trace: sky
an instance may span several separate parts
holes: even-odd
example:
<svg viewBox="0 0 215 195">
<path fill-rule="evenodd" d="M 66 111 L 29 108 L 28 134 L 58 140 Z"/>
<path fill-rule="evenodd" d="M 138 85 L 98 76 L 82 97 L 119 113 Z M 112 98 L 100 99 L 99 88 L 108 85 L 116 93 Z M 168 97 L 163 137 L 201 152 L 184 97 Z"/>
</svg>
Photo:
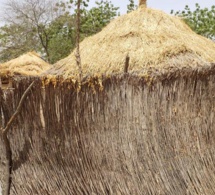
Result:
<svg viewBox="0 0 215 195">
<path fill-rule="evenodd" d="M 174 11 L 183 10 L 186 5 L 187 5 L 192 9 L 196 8 L 195 7 L 195 4 L 198 3 L 202 8 L 209 7 L 209 8 L 213 5 L 215 5 L 215 0 L 148 0 L 148 7 L 162 10 L 166 12 L 167 13 L 171 13 L 169 12 L 173 9 Z M 120 12 L 122 13 L 126 13 L 127 4 L 129 3 L 129 0 L 113 0 L 111 1 L 115 6 L 120 7 Z M 91 5 L 93 5 L 95 1 L 91 1 Z M 138 4 L 138 0 L 135 0 L 135 3 Z"/>
<path fill-rule="evenodd" d="M 215 0 L 148 0 L 148 7 L 162 10 L 166 12 L 166 13 L 170 13 L 171 10 L 177 11 L 179 10 L 183 10 L 185 6 L 186 5 L 187 5 L 192 9 L 194 9 L 196 3 L 199 3 L 202 8 L 209 7 L 209 8 L 213 5 L 215 5 Z M 127 4 L 129 3 L 129 0 L 111 0 L 111 1 L 115 6 L 120 7 L 120 11 L 121 13 L 122 14 L 126 13 Z M 4 3 L 8 2 L 6 1 L 8 0 L 0 0 L 0 13 L 0 15 L 3 10 L 4 8 Z M 95 0 L 90 0 L 90 6 L 93 7 L 91 6 L 95 5 Z M 1 18 L 2 18 L 1 15 L 0 16 L 0 24 L 2 23 Z M 135 0 L 136 5 L 138 1 L 139 0 Z M 23 1 L 21 0 L 20 0 L 18 1 Z"/>
</svg>

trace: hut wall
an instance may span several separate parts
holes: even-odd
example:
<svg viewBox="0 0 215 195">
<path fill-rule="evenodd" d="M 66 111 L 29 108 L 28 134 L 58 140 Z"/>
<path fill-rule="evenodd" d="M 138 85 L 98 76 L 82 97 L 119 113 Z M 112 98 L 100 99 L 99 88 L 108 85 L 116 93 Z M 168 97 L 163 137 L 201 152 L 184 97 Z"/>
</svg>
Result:
<svg viewBox="0 0 215 195">
<path fill-rule="evenodd" d="M 58 86 L 49 85 L 42 94 L 39 80 L 35 85 L 24 106 L 18 118 L 10 131 L 9 136 L 11 143 L 13 158 L 13 165 L 11 195 L 19 194 L 26 195 L 32 194 L 75 195 L 97 194 L 126 195 L 152 195 L 163 194 L 167 195 L 196 194 L 205 194 L 209 195 L 215 193 L 215 162 L 215 128 L 214 112 L 215 104 L 214 98 L 215 84 L 215 75 L 204 78 L 195 76 L 187 78 L 179 78 L 175 80 L 163 81 L 150 85 L 131 77 L 119 79 L 113 77 L 103 82 L 104 89 L 95 91 L 87 86 L 83 86 L 81 91 L 77 93 L 68 83 Z M 13 100 L 15 107 L 29 82 L 22 80 L 15 88 Z M 11 114 L 13 110 L 7 111 L 2 114 L 7 115 Z"/>
<path fill-rule="evenodd" d="M 14 98 L 13 89 L 9 89 L 0 88 L 0 130 L 1 130 L 6 126 L 6 122 L 11 118 L 9 117 L 13 114 L 14 110 L 15 112 L 13 102 Z M 9 162 L 7 158 L 5 147 L 2 137 L 1 135 L 0 137 L 0 179 L 0 195 L 1 195 L 1 189 L 2 191 L 2 195 L 4 195 L 8 194 L 7 190 L 7 186 L 9 175 L 9 171 L 8 173 L 9 167 Z"/>
</svg>

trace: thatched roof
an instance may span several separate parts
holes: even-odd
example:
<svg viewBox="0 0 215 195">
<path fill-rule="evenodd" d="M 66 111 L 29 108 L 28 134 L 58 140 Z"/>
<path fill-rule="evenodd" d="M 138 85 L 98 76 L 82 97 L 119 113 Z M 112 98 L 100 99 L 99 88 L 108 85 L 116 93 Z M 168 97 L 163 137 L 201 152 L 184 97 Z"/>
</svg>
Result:
<svg viewBox="0 0 215 195">
<path fill-rule="evenodd" d="M 11 60 L 0 65 L 0 76 L 13 76 L 17 75 L 30 76 L 34 76 L 39 75 L 50 68 L 50 64 L 49 64 L 42 59 L 41 59 L 37 53 L 33 52 L 29 52 L 25 54 L 24 54 L 17 58 Z"/>
<path fill-rule="evenodd" d="M 128 70 L 129 73 L 137 73 L 140 75 L 145 75 L 152 70 L 157 73 L 177 69 L 182 69 L 186 67 L 192 68 L 207 67 L 211 62 L 215 62 L 215 45 L 212 41 L 197 34 L 190 29 L 180 18 L 169 15 L 161 11 L 143 7 L 126 15 L 124 15 L 119 17 L 114 20 L 99 33 L 84 40 L 80 45 L 80 50 L 82 66 L 83 76 L 106 75 L 106 76 L 115 73 L 122 73 L 124 69 L 126 57 L 128 55 L 130 59 Z M 67 57 L 57 62 L 47 73 L 51 75 L 61 75 L 67 78 L 70 77 L 77 78 L 79 74 L 79 70 L 76 64 L 75 56 L 76 52 L 75 50 Z"/>
</svg>

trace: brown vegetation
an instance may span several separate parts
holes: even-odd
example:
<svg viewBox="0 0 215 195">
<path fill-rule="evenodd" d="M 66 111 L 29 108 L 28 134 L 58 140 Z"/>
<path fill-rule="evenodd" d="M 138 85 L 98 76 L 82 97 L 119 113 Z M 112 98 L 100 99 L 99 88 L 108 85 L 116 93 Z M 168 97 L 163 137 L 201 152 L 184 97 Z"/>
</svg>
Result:
<svg viewBox="0 0 215 195">
<path fill-rule="evenodd" d="M 210 63 L 215 61 L 215 43 L 203 37 L 198 35 L 194 32 L 179 18 L 171 16 L 160 11 L 147 8 L 139 8 L 139 9 L 128 14 L 119 17 L 113 21 L 99 33 L 84 40 L 80 45 L 80 52 L 81 56 L 83 77 L 94 76 L 109 76 L 113 74 L 121 74 L 124 70 L 124 65 L 128 55 L 130 59 L 128 73 L 133 74 L 137 74 L 140 76 L 147 77 L 151 75 L 155 75 L 181 70 L 185 68 L 197 69 L 210 66 Z M 78 80 L 80 71 L 76 64 L 75 55 L 75 50 L 67 57 L 56 63 L 47 73 L 51 75 L 60 75 L 67 79 L 69 77 Z"/>
<path fill-rule="evenodd" d="M 33 52 L 29 52 L 25 54 L 24 54 L 17 58 L 9 61 L 2 64 L 0 64 L 0 76 L 5 76 L 9 77 L 17 75 L 28 76 L 34 76 L 39 75 L 43 72 L 50 68 L 50 65 L 47 63 L 42 59 L 40 57 L 37 53 Z"/>
<path fill-rule="evenodd" d="M 8 137 L 10 141 L 12 154 L 12 173 L 11 194 L 74 195 L 149 195 L 163 194 L 167 195 L 198 194 L 214 195 L 215 191 L 214 181 L 215 162 L 215 119 L 215 105 L 214 96 L 215 84 L 215 47 L 214 43 L 194 33 L 179 19 L 148 8 L 142 8 L 127 15 L 117 18 L 101 32 L 83 41 L 80 45 L 83 75 L 81 86 L 77 82 L 80 72 L 75 60 L 75 50 L 71 55 L 55 64 L 55 66 L 46 72 L 46 78 L 25 78 L 13 81 L 14 91 L 6 95 L 0 90 L 0 123 L 6 123 L 12 115 L 27 87 L 34 81 L 34 85 L 14 124 L 10 129 Z M 63 82 L 58 82 L 62 79 L 54 76 L 61 76 L 68 79 Z M 0 143 L 0 152 L 5 151 Z"/>
</svg>

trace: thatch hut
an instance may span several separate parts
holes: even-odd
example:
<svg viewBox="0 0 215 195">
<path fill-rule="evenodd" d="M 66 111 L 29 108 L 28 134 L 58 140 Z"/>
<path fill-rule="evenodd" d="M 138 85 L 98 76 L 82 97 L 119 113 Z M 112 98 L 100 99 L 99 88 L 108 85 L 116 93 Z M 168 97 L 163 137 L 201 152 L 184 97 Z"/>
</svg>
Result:
<svg viewBox="0 0 215 195">
<path fill-rule="evenodd" d="M 177 70 L 188 69 L 192 70 L 202 68 L 207 64 L 215 61 L 215 44 L 211 41 L 195 33 L 179 18 L 171 16 L 160 11 L 142 7 L 142 8 L 123 16 L 119 17 L 113 21 L 99 33 L 84 40 L 80 45 L 80 48 L 83 77 L 104 75 L 107 76 L 114 74 L 124 73 L 126 58 L 128 56 L 130 60 L 129 61 L 128 73 L 133 74 L 137 74 L 142 77 L 151 75 L 156 77 L 161 74 L 173 72 Z M 66 78 L 78 78 L 79 72 L 79 68 L 76 64 L 75 55 L 76 50 L 68 56 L 68 57 L 57 62 L 47 73 L 53 75 L 60 75 Z"/>
<path fill-rule="evenodd" d="M 0 85 L 2 85 L 2 88 L 6 88 L 11 87 L 11 83 L 12 83 L 11 79 L 12 77 L 21 76 L 37 76 L 39 75 L 50 68 L 50 64 L 49 64 L 42 59 L 40 57 L 36 52 L 29 52 L 27 53 L 22 55 L 17 58 L 11 60 L 2 64 L 0 64 Z"/>
<path fill-rule="evenodd" d="M 114 20 L 98 34 L 86 39 L 80 44 L 82 80 L 79 80 L 80 71 L 75 62 L 75 51 L 68 57 L 58 62 L 48 72 L 42 83 L 38 78 L 35 83 L 32 92 L 28 97 L 18 118 L 10 131 L 10 136 L 13 160 L 12 168 L 11 194 L 54 194 L 95 195 L 99 194 L 136 195 L 163 194 L 167 195 L 196 194 L 214 194 L 215 148 L 215 110 L 214 92 L 215 86 L 215 44 L 211 41 L 196 34 L 180 19 L 166 14 L 162 12 L 141 6 L 141 8 L 129 14 L 120 17 Z M 16 84 L 12 105 L 5 111 L 0 110 L 5 117 L 10 116 L 26 88 L 32 80 L 23 80 Z M 41 90 L 41 85 L 45 85 L 45 95 Z M 0 109 L 5 102 L 0 99 Z M 39 112 L 42 104 L 43 113 Z"/>
</svg>

